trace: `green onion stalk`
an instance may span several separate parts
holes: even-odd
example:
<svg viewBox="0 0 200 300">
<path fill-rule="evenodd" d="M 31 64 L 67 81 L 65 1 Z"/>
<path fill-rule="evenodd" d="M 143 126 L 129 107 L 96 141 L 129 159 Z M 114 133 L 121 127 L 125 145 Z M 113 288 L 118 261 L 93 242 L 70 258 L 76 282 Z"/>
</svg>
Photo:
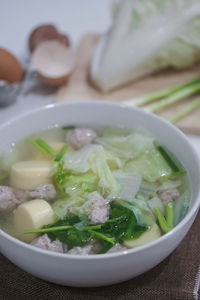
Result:
<svg viewBox="0 0 200 300">
<path fill-rule="evenodd" d="M 124 101 L 124 103 L 128 105 L 141 106 L 145 105 L 157 100 L 168 97 L 175 93 L 180 92 L 184 89 L 199 83 L 200 85 L 200 77 L 196 77 L 190 81 L 183 84 L 174 86 L 169 88 L 164 89 L 151 93 L 147 95 L 131 99 Z"/>
<path fill-rule="evenodd" d="M 181 110 L 176 114 L 169 119 L 169 120 L 171 123 L 175 123 L 181 119 L 186 116 L 190 113 L 196 109 L 200 106 L 200 98 L 197 99 L 191 103 Z"/>
<path fill-rule="evenodd" d="M 165 217 L 159 208 L 157 207 L 155 207 L 154 211 L 157 217 L 159 225 L 162 230 L 162 231 L 166 233 L 172 230 L 174 226 L 174 213 L 173 204 L 174 203 L 170 202 L 165 205 Z"/>
<path fill-rule="evenodd" d="M 147 110 L 155 113 L 165 108 L 182 100 L 188 97 L 197 93 L 198 92 L 200 92 L 200 82 L 197 83 L 193 85 L 189 86 L 188 86 L 176 92 L 168 97 L 161 100 L 146 107 L 144 108 Z"/>
</svg>

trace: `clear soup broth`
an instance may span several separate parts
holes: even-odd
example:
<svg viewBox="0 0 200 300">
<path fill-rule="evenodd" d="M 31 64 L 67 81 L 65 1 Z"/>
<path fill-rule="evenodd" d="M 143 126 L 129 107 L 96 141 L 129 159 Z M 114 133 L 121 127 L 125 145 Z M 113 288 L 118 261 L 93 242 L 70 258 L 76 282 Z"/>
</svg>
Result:
<svg viewBox="0 0 200 300">
<path fill-rule="evenodd" d="M 170 231 L 183 219 L 187 212 L 190 200 L 190 193 L 187 172 L 175 156 L 144 130 L 135 130 L 106 126 L 100 133 L 90 128 L 79 128 L 69 125 L 61 128 L 55 128 L 36 133 L 12 145 L 11 149 L 1 156 L 0 165 L 0 227 L 9 234 L 23 241 L 41 249 L 63 253 L 84 255 L 109 253 L 137 247 L 156 239 Z"/>
</svg>

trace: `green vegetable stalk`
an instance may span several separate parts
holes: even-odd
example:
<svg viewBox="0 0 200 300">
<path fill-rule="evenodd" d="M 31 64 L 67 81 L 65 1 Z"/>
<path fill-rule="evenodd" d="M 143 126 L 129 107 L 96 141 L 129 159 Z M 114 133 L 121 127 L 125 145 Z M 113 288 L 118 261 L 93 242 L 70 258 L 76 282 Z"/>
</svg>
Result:
<svg viewBox="0 0 200 300">
<path fill-rule="evenodd" d="M 200 77 L 197 77 L 183 84 L 171 87 L 157 91 L 141 97 L 124 101 L 125 104 L 137 106 L 142 106 L 147 110 L 155 113 L 188 97 L 197 94 L 200 90 Z M 168 120 L 172 123 L 176 122 L 187 115 L 200 106 L 200 98 L 195 100 Z M 151 102 L 155 102 L 151 104 L 146 106 L 143 106 Z"/>
<path fill-rule="evenodd" d="M 161 110 L 186 98 L 190 96 L 195 94 L 200 91 L 200 82 L 197 83 L 193 85 L 184 87 L 183 89 L 179 90 L 168 97 L 161 100 L 146 107 L 146 109 L 152 112 L 157 112 Z"/>
<path fill-rule="evenodd" d="M 151 102 L 153 102 L 160 99 L 165 98 L 184 89 L 197 83 L 199 83 L 200 85 L 200 77 L 196 77 L 198 78 L 195 78 L 190 81 L 180 85 L 178 85 L 160 90 L 138 98 L 127 100 L 123 103 L 131 105 L 142 106 Z"/>
<path fill-rule="evenodd" d="M 173 229 L 174 225 L 174 213 L 173 204 L 174 203 L 170 202 L 166 204 L 165 209 L 166 218 L 164 217 L 162 213 L 158 207 L 154 207 L 156 208 L 154 210 L 158 220 L 160 226 L 163 232 L 167 233 L 168 232 Z"/>
<path fill-rule="evenodd" d="M 173 171 L 174 172 L 178 172 L 180 171 L 178 167 L 174 161 L 168 153 L 164 148 L 164 147 L 156 143 L 155 144 L 158 150 L 163 157 L 166 161 Z"/>
<path fill-rule="evenodd" d="M 61 127 L 63 128 L 61 129 L 66 130 L 71 130 L 77 128 L 73 125 L 65 125 Z"/>
<path fill-rule="evenodd" d="M 42 139 L 41 138 L 34 140 L 28 137 L 24 140 L 30 143 L 39 150 L 45 154 L 49 154 L 54 157 L 55 157 L 54 161 L 58 162 L 62 159 L 68 148 L 68 145 L 64 145 L 61 149 L 59 153 L 57 154 L 52 147 L 48 144 Z"/>
<path fill-rule="evenodd" d="M 200 98 L 197 99 L 188 105 L 183 109 L 176 114 L 168 120 L 172 123 L 176 123 L 179 120 L 188 115 L 188 114 L 196 109 L 200 106 Z"/>
<path fill-rule="evenodd" d="M 64 145 L 61 149 L 57 156 L 55 157 L 54 161 L 58 162 L 62 159 L 66 152 L 68 148 L 68 145 Z"/>
<path fill-rule="evenodd" d="M 53 156 L 56 156 L 56 153 L 53 148 L 49 145 L 43 140 L 41 138 L 34 140 L 30 138 L 27 138 L 24 140 L 30 143 L 34 146 L 39 150 L 45 154 L 49 154 Z"/>
</svg>

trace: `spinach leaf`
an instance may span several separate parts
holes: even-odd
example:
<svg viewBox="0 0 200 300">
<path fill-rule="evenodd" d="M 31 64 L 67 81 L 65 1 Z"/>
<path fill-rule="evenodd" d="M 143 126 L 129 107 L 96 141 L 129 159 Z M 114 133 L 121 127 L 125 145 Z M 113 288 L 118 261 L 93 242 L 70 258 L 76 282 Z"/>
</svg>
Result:
<svg viewBox="0 0 200 300">
<path fill-rule="evenodd" d="M 74 227 L 70 229 L 69 230 L 57 231 L 54 232 L 55 237 L 62 242 L 63 242 L 70 246 L 82 246 L 91 240 L 91 235 L 86 231 L 87 232 L 81 231 L 79 230 Z"/>
<path fill-rule="evenodd" d="M 137 238 L 145 231 L 147 230 L 147 227 L 139 225 L 133 211 L 125 207 L 118 204 L 112 204 L 110 211 L 110 218 L 105 223 L 101 224 L 90 224 L 88 219 L 86 217 L 70 216 L 66 217 L 64 220 L 60 220 L 52 224 L 46 225 L 41 229 L 29 230 L 24 233 L 31 233 L 35 232 L 40 233 L 47 233 L 50 239 L 53 240 L 57 239 L 71 246 L 82 246 L 94 239 L 102 245 L 101 249 L 99 253 L 106 253 L 114 244 L 123 242 L 124 239 Z"/>
</svg>

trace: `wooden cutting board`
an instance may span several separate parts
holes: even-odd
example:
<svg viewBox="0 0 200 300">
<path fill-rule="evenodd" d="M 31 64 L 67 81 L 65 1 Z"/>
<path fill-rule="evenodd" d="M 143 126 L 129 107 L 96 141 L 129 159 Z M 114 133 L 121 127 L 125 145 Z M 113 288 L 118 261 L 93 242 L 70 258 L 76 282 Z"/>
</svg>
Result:
<svg viewBox="0 0 200 300">
<path fill-rule="evenodd" d="M 191 79 L 200 74 L 200 66 L 197 66 L 189 70 L 180 71 L 168 70 L 150 76 L 107 93 L 102 92 L 96 89 L 89 81 L 89 67 L 96 42 L 100 36 L 96 34 L 88 34 L 83 37 L 80 42 L 77 49 L 77 59 L 78 59 L 76 68 L 66 85 L 62 86 L 58 91 L 56 99 L 57 102 L 78 100 L 93 99 L 117 101 L 121 101 L 144 95 L 157 90 L 183 83 Z M 176 125 L 178 127 L 186 133 L 200 135 L 200 106 L 199 108 L 183 119 L 177 122 Z M 170 118 L 172 116 L 186 105 L 193 99 L 187 99 L 159 112 L 159 115 L 166 119 Z"/>
</svg>

